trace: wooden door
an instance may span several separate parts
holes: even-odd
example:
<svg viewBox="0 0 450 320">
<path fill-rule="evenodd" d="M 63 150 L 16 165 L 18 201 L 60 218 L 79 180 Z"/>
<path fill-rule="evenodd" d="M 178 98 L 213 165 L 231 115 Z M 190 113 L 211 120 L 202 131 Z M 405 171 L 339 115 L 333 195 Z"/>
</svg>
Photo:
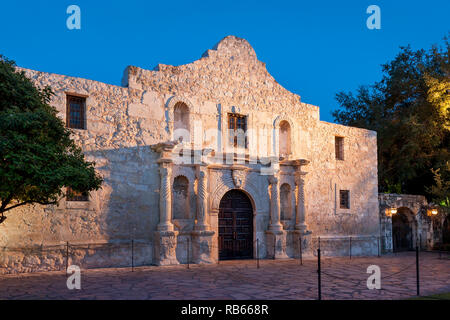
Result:
<svg viewBox="0 0 450 320">
<path fill-rule="evenodd" d="M 231 190 L 225 194 L 220 203 L 219 214 L 219 259 L 223 260 L 228 259 L 249 259 L 253 257 L 253 210 L 250 200 L 244 192 L 237 190 Z"/>
</svg>

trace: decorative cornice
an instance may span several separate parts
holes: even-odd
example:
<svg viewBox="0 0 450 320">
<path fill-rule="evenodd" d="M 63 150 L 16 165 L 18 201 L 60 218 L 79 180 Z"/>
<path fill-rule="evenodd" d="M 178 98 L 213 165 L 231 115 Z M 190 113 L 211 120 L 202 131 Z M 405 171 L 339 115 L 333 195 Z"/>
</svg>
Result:
<svg viewBox="0 0 450 320">
<path fill-rule="evenodd" d="M 172 151 L 179 142 L 175 141 L 169 141 L 167 142 L 162 142 L 151 146 L 151 149 L 157 153 L 168 152 Z"/>
</svg>

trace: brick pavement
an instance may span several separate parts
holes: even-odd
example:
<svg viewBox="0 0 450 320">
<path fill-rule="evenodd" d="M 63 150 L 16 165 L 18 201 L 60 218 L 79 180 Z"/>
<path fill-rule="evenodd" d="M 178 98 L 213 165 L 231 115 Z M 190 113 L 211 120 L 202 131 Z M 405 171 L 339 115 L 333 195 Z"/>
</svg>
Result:
<svg viewBox="0 0 450 320">
<path fill-rule="evenodd" d="M 256 269 L 256 260 L 234 261 L 223 261 L 215 265 L 191 265 L 189 270 L 185 265 L 159 267 L 153 266 L 137 267 L 133 273 L 130 268 L 115 268 L 82 270 L 81 279 L 81 290 L 68 290 L 66 286 L 67 276 L 61 272 L 51 272 L 11 275 L 0 275 L 0 299 L 184 299 L 192 300 L 201 299 L 317 299 L 317 262 L 315 258 L 305 259 L 301 267 L 298 260 L 260 260 L 260 269 Z M 324 258 L 322 266 L 322 299 L 401 299 L 416 296 L 415 252 L 408 252 L 400 254 L 379 257 L 336 258 Z M 450 291 L 450 262 L 449 258 L 439 259 L 437 253 L 421 253 L 420 267 L 421 275 L 421 294 L 425 295 Z M 373 263 L 381 267 L 381 290 L 368 290 L 365 282 L 369 276 L 366 272 L 367 267 Z"/>
</svg>

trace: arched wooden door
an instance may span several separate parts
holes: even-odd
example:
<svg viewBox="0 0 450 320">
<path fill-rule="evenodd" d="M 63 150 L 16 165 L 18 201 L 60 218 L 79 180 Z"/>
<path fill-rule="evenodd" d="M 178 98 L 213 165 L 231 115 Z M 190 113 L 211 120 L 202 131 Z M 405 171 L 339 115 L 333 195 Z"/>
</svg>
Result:
<svg viewBox="0 0 450 320">
<path fill-rule="evenodd" d="M 221 200 L 219 208 L 219 259 L 223 260 L 230 259 L 249 259 L 253 257 L 253 210 L 251 202 L 247 195 L 243 192 L 239 190 L 231 190 L 225 194 Z"/>
</svg>

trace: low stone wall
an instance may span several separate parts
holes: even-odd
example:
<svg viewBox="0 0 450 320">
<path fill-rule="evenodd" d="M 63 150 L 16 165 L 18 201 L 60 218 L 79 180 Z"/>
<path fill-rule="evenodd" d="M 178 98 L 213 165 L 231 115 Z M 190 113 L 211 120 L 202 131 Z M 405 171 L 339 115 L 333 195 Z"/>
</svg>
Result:
<svg viewBox="0 0 450 320">
<path fill-rule="evenodd" d="M 133 262 L 134 266 L 149 265 L 152 263 L 153 247 L 152 243 L 143 241 L 133 241 L 133 247 L 131 241 L 95 243 L 69 243 L 69 246 L 63 243 L 54 245 L 39 246 L 24 248 L 0 248 L 0 274 L 20 273 L 24 273 L 46 271 L 64 271 L 67 265 L 76 265 L 83 269 L 94 268 L 117 267 L 131 267 Z"/>
<path fill-rule="evenodd" d="M 379 237 L 375 236 L 357 235 L 353 236 L 320 236 L 320 247 L 322 256 L 330 256 L 334 257 L 341 256 L 350 256 L 374 256 L 378 255 L 379 249 Z M 319 237 L 311 239 L 311 249 L 313 254 L 317 256 L 317 249 L 319 246 Z"/>
</svg>

